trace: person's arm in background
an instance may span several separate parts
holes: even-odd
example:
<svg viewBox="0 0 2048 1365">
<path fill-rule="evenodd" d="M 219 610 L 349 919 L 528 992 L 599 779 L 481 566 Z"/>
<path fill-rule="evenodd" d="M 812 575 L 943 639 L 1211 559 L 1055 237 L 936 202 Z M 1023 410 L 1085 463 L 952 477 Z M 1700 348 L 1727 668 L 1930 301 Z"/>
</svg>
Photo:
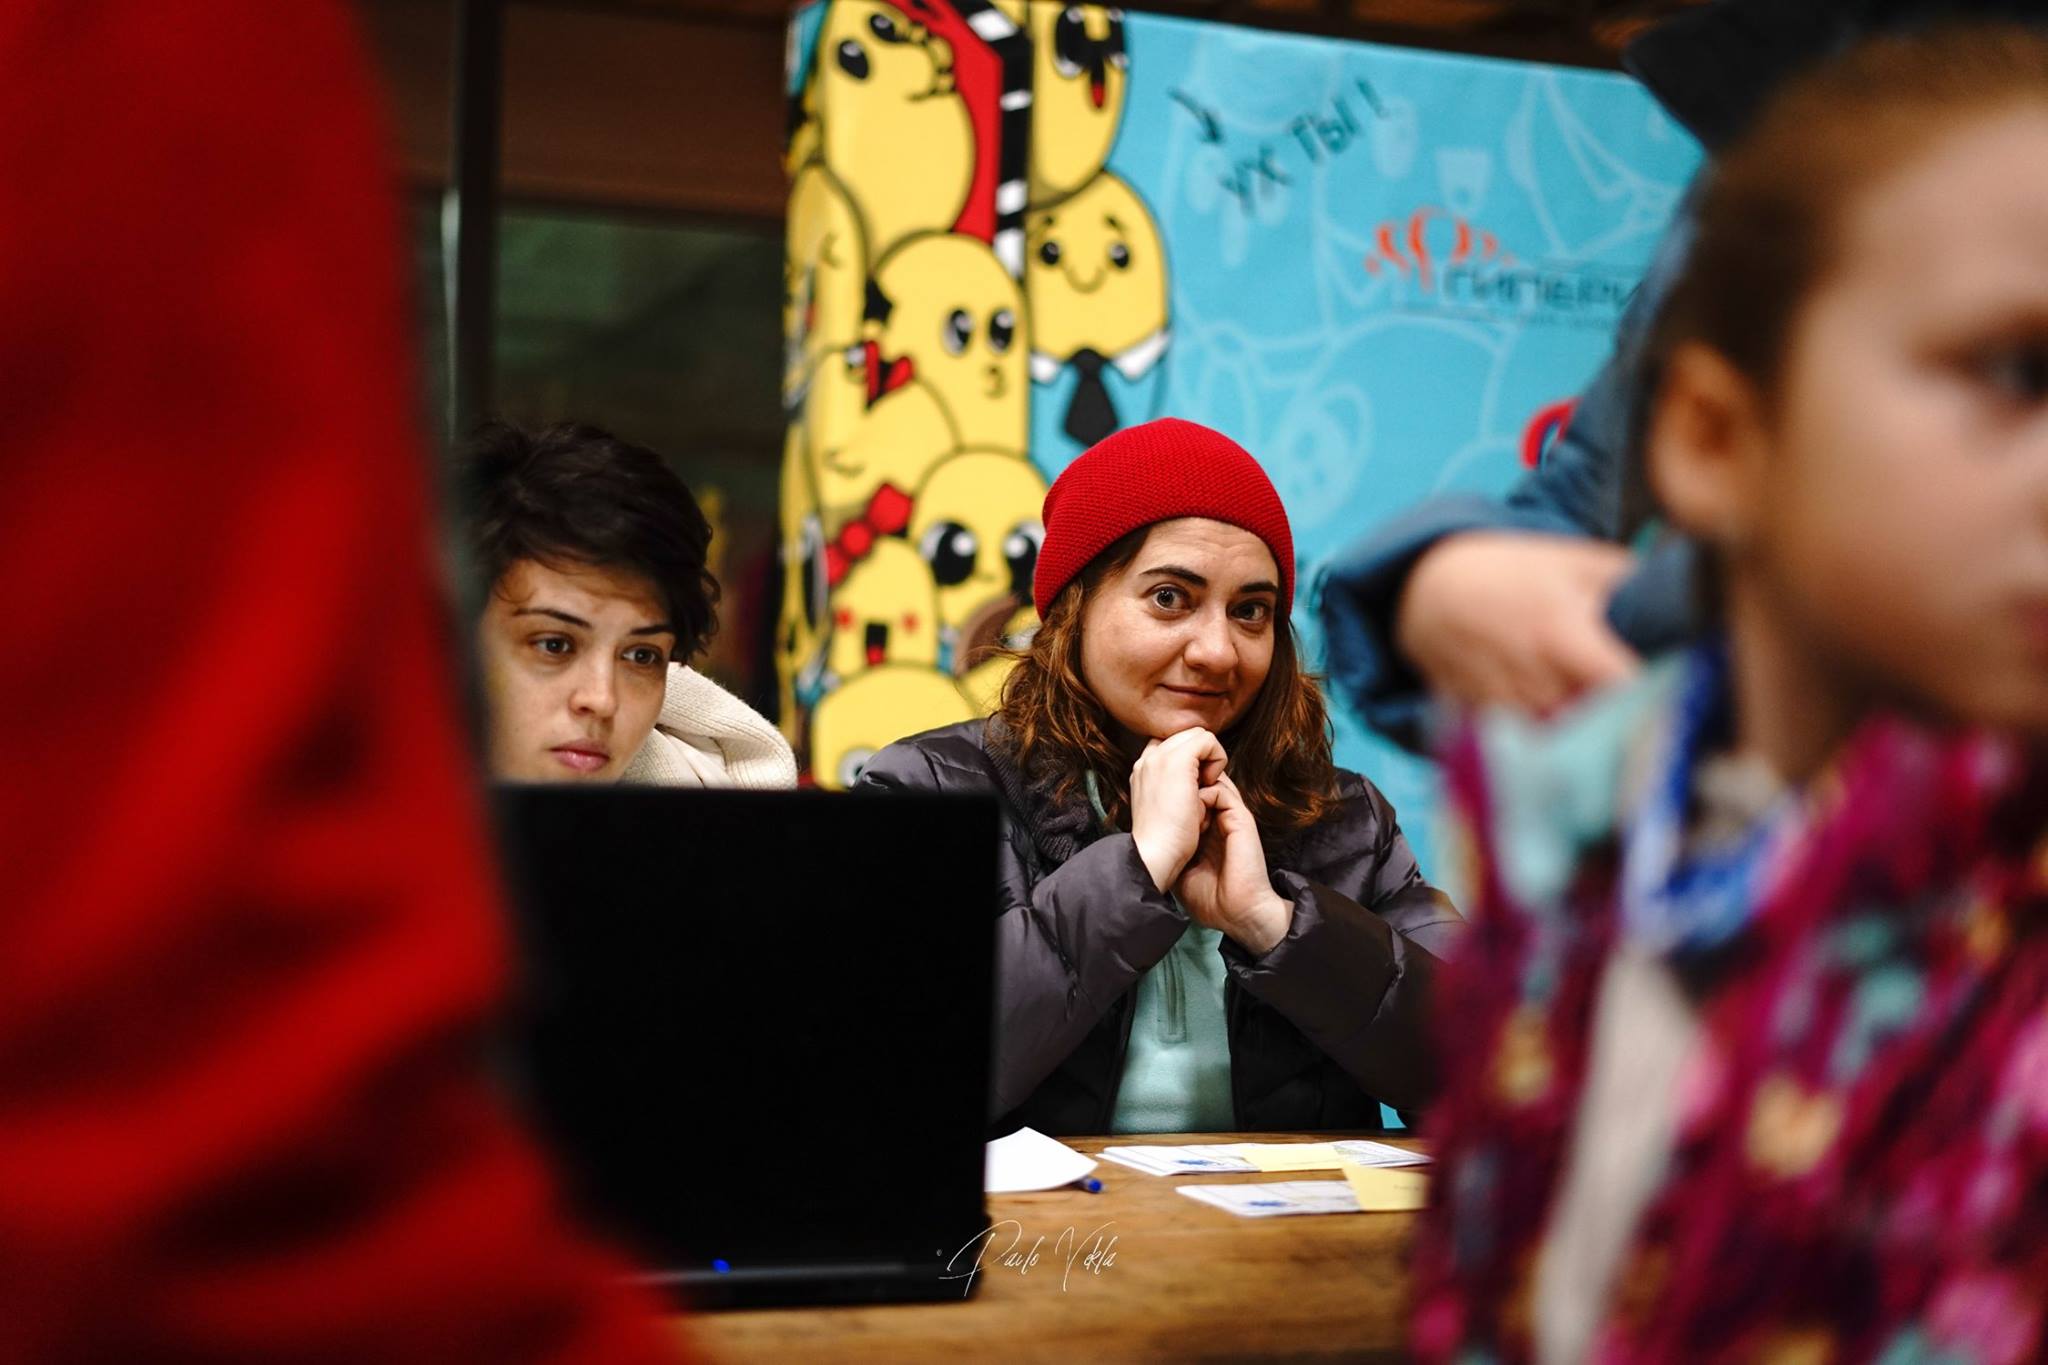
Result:
<svg viewBox="0 0 2048 1365">
<path fill-rule="evenodd" d="M 1429 691 L 1466 703 L 1492 701 L 1542 711 L 1633 668 L 1635 659 L 1677 645 L 1693 632 L 1695 607 L 1692 547 L 1668 536 L 1636 562 L 1620 545 L 1638 532 L 1623 504 L 1624 471 L 1650 328 L 1690 249 L 1698 180 L 1680 205 L 1617 329 L 1615 353 L 1582 395 L 1572 419 L 1539 466 L 1502 500 L 1471 495 L 1433 499 L 1337 555 L 1321 570 L 1320 609 L 1330 681 L 1376 730 L 1418 752 L 1428 744 Z M 1718 0 L 1671 16 L 1632 41 L 1622 64 L 1710 154 L 1741 130 L 1766 95 L 1790 73 L 1891 11 L 1921 11 L 1924 0 Z M 2035 11 L 2035 0 L 1971 0 L 1966 9 Z M 1956 0 L 1924 1 L 1945 10 Z"/>
<path fill-rule="evenodd" d="M 1583 393 L 1570 420 L 1540 464 L 1503 499 L 1462 494 L 1429 500 L 1332 557 L 1319 570 L 1316 598 L 1329 682 L 1373 728 L 1413 750 L 1426 747 L 1431 691 L 1465 701 L 1503 701 L 1541 711 L 1592 685 L 1627 673 L 1637 654 L 1683 634 L 1689 592 L 1683 550 L 1662 551 L 1641 583 L 1630 579 L 1634 558 L 1619 542 L 1633 529 L 1623 525 L 1623 463 L 1641 381 L 1641 351 L 1658 307 L 1684 262 L 1691 236 L 1688 198 L 1662 241 L 1618 329 L 1615 352 Z"/>
<path fill-rule="evenodd" d="M 393 181 L 348 12 L 330 1 L 35 0 L 0 8 L 0 357 L 8 425 L 0 478 L 0 580 L 8 584 L 0 861 L 0 1361 L 639 1362 L 676 1358 L 672 1335 L 564 1215 L 543 1162 L 487 1079 L 478 1045 L 505 976 L 494 880 L 454 703 L 448 616 L 432 575 Z"/>
</svg>

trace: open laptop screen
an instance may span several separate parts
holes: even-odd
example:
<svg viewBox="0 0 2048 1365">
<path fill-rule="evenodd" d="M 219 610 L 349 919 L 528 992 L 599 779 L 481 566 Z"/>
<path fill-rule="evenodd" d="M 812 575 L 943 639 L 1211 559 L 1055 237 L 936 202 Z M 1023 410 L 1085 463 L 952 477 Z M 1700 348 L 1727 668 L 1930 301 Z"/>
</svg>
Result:
<svg viewBox="0 0 2048 1365">
<path fill-rule="evenodd" d="M 617 788 L 507 787 L 500 791 L 501 829 L 516 907 L 525 987 L 514 1034 L 531 1105 L 590 1210 L 703 1302 L 960 1294 L 962 1286 L 880 1282 L 931 1280 L 984 1225 L 981 1168 L 989 1058 L 997 825 L 993 802 L 977 799 Z"/>
</svg>

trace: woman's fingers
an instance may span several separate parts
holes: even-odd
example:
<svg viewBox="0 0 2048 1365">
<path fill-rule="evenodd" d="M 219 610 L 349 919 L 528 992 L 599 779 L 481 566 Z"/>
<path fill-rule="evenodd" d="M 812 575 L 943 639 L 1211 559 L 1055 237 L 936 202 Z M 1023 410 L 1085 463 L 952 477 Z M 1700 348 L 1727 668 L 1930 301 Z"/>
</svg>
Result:
<svg viewBox="0 0 2048 1365">
<path fill-rule="evenodd" d="M 1256 822 L 1236 783 L 1226 775 L 1211 789 L 1218 794 L 1213 807 L 1216 826 L 1225 833 L 1238 833 L 1256 830 Z"/>
<path fill-rule="evenodd" d="M 1191 727 L 1159 741 L 1163 747 L 1190 750 L 1200 757 L 1223 759 L 1227 756 L 1219 741 L 1213 733 L 1203 727 Z"/>
<path fill-rule="evenodd" d="M 1227 767 L 1228 756 L 1219 739 L 1210 731 L 1198 728 L 1181 733 L 1195 737 L 1189 742 L 1195 747 L 1199 773 L 1204 784 L 1211 782 Z"/>
<path fill-rule="evenodd" d="M 1215 830 L 1214 800 L 1203 795 L 1214 786 L 1203 781 L 1206 773 L 1220 776 L 1225 755 L 1214 735 L 1198 728 L 1148 742 L 1133 764 L 1131 779 L 1131 831 L 1141 856 L 1163 890 L 1195 854 L 1204 836 Z"/>
<path fill-rule="evenodd" d="M 1227 766 L 1228 756 L 1219 740 L 1208 730 L 1195 726 L 1153 743 L 1159 745 L 1158 756 L 1159 761 L 1187 774 L 1198 786 L 1210 786 Z"/>
</svg>

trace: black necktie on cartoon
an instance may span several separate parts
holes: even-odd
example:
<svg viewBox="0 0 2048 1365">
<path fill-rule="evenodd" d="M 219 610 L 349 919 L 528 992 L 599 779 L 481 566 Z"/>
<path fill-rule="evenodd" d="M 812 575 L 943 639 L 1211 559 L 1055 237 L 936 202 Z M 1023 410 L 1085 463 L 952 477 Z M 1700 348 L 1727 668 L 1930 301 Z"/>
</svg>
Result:
<svg viewBox="0 0 2048 1365">
<path fill-rule="evenodd" d="M 1118 414 L 1101 375 L 1108 361 L 1097 350 L 1083 347 L 1071 356 L 1070 363 L 1077 372 L 1077 381 L 1063 420 L 1063 431 L 1086 449 L 1119 428 Z"/>
</svg>

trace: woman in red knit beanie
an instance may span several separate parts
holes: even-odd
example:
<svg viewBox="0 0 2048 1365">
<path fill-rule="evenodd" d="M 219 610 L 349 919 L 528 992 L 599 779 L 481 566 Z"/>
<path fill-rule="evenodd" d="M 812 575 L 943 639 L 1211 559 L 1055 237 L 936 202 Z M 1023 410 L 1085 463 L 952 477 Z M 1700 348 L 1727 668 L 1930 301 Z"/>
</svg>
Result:
<svg viewBox="0 0 2048 1365">
<path fill-rule="evenodd" d="M 1365 778 L 1333 766 L 1325 707 L 1315 682 L 1299 670 L 1291 622 L 1296 567 L 1286 510 L 1258 462 L 1227 436 L 1190 422 L 1164 418 L 1111 435 L 1074 461 L 1047 494 L 1033 594 L 1043 624 L 1009 676 L 997 716 L 929 732 L 885 748 L 864 770 L 863 788 L 994 792 L 1004 808 L 997 1057 L 990 1116 L 1056 1133 L 1372 1128 L 1383 1104 L 1414 1108 L 1435 1088 L 1424 1031 L 1424 999 L 1439 955 L 1462 922 L 1447 900 L 1424 881 L 1386 800 Z"/>
</svg>

